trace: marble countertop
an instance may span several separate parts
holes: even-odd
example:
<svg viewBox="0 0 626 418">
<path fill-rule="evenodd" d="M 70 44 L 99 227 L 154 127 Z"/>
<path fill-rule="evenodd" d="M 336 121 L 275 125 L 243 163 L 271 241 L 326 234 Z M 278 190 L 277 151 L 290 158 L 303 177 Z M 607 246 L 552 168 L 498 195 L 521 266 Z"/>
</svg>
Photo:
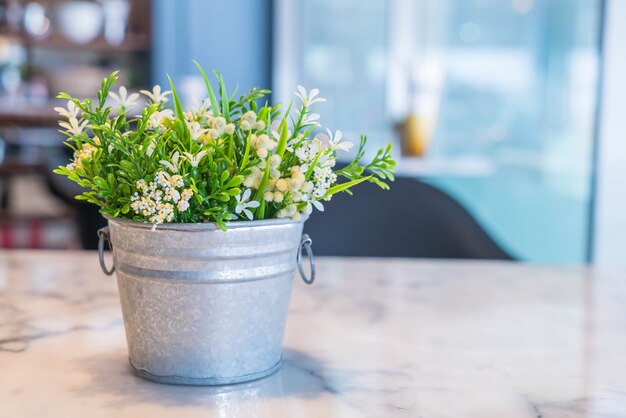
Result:
<svg viewBox="0 0 626 418">
<path fill-rule="evenodd" d="M 159 385 L 131 375 L 128 366 L 125 339 L 115 280 L 101 273 L 95 252 L 0 252 L 0 418 L 43 417 L 368 417 L 406 416 L 413 417 L 626 417 L 626 272 L 577 268 L 549 268 L 502 262 L 474 262 L 319 258 L 318 281 L 311 287 L 296 279 L 285 338 L 285 362 L 279 372 L 265 379 L 245 384 L 214 388 Z"/>
</svg>

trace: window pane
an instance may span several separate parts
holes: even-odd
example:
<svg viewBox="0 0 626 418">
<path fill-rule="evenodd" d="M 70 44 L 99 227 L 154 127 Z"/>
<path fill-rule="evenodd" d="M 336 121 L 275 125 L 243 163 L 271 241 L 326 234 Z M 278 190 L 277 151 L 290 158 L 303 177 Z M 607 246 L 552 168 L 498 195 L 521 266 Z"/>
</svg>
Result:
<svg viewBox="0 0 626 418">
<path fill-rule="evenodd" d="M 595 120 L 602 0 L 375 0 L 361 1 L 303 0 L 298 3 L 294 36 L 298 40 L 294 60 L 295 78 L 310 87 L 317 87 L 329 100 L 324 109 L 324 126 L 343 129 L 351 140 L 362 131 L 379 144 L 395 137 L 394 126 L 412 114 L 425 126 L 428 145 L 425 157 L 402 161 L 419 166 L 423 177 L 454 195 L 509 252 L 524 260 L 540 262 L 584 262 L 587 258 Z M 458 161 L 478 162 L 461 171 L 453 169 Z M 438 170 L 428 172 L 434 161 Z"/>
</svg>

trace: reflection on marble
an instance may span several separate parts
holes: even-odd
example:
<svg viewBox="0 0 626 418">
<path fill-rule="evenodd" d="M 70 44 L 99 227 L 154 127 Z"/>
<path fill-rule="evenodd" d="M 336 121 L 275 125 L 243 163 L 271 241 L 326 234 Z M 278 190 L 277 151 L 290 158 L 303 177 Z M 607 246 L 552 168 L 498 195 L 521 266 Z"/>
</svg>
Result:
<svg viewBox="0 0 626 418">
<path fill-rule="evenodd" d="M 626 417 L 626 271 L 539 267 L 509 263 L 354 259 L 319 259 L 319 281 L 309 287 L 296 280 L 286 333 L 284 366 L 269 378 L 245 384 L 214 388 L 158 385 L 132 376 L 127 365 L 125 340 L 115 281 L 100 273 L 96 253 L 48 252 L 0 252 L 0 418 L 29 417 L 208 417 L 384 417 L 388 416 L 453 417 Z"/>
</svg>

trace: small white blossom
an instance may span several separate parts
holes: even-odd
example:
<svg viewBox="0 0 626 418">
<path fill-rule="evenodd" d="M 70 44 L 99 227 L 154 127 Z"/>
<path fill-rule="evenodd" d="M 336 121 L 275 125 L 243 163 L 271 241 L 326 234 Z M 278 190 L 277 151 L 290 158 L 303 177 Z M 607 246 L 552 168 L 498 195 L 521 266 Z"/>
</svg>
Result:
<svg viewBox="0 0 626 418">
<path fill-rule="evenodd" d="M 79 114 L 80 114 L 80 110 L 73 101 L 69 100 L 67 104 L 67 109 L 60 107 L 54 107 L 54 110 L 62 116 L 68 119 L 68 120 L 72 118 L 78 118 Z"/>
<path fill-rule="evenodd" d="M 317 209 L 321 212 L 325 211 L 324 210 L 324 207 L 322 203 L 318 201 L 314 200 L 313 199 L 310 203 Z"/>
<path fill-rule="evenodd" d="M 317 137 L 312 140 L 304 143 L 295 151 L 295 155 L 299 158 L 301 162 L 306 163 L 313 161 L 321 149 L 322 147 L 321 141 Z"/>
<path fill-rule="evenodd" d="M 319 89 L 314 88 L 308 93 L 302 85 L 297 86 L 298 92 L 294 94 L 301 100 L 303 106 L 308 107 L 315 103 L 321 103 L 326 102 L 326 98 L 316 97 L 319 93 Z"/>
<path fill-rule="evenodd" d="M 151 91 L 147 90 L 140 90 L 140 92 L 146 96 L 154 103 L 164 103 L 168 101 L 167 95 L 171 94 L 171 90 L 163 91 L 160 85 L 155 85 Z"/>
<path fill-rule="evenodd" d="M 191 113 L 193 117 L 200 119 L 204 118 L 209 116 L 210 104 L 210 99 L 207 98 L 199 102 L 197 99 L 194 99 L 195 104 L 191 108 Z"/>
<path fill-rule="evenodd" d="M 154 140 L 152 140 L 146 149 L 146 154 L 148 157 L 152 156 L 153 153 L 156 147 L 156 144 Z"/>
<path fill-rule="evenodd" d="M 80 135 L 83 131 L 88 122 L 89 121 L 85 120 L 80 123 L 76 117 L 70 117 L 68 121 L 60 121 L 59 124 L 62 128 L 66 129 L 67 132 L 73 135 Z"/>
<path fill-rule="evenodd" d="M 261 204 L 257 201 L 248 201 L 251 195 L 251 189 L 246 189 L 241 196 L 236 196 L 235 198 L 237 202 L 235 209 L 235 212 L 238 214 L 244 213 L 248 218 L 248 219 L 253 220 L 253 213 L 247 208 L 256 208 Z"/>
<path fill-rule="evenodd" d="M 180 156 L 178 152 L 175 152 L 173 156 L 172 155 L 172 160 L 171 162 L 164 160 L 160 160 L 159 163 L 166 167 L 173 173 L 177 173 L 178 171 L 178 164 Z"/>
<path fill-rule="evenodd" d="M 154 112 L 150 117 L 148 121 L 148 127 L 151 129 L 160 129 L 165 118 L 170 119 L 174 117 L 174 112 L 170 109 L 165 109 L 160 111 Z"/>
<path fill-rule="evenodd" d="M 354 145 L 351 141 L 346 141 L 340 142 L 343 137 L 342 132 L 338 129 L 333 136 L 332 132 L 328 129 L 326 129 L 329 139 L 329 145 L 332 150 L 338 150 L 349 151 Z"/>
<path fill-rule="evenodd" d="M 129 95 L 126 87 L 123 86 L 119 88 L 119 94 L 112 92 L 109 93 L 112 98 L 117 102 L 117 107 L 116 109 L 119 114 L 124 113 L 132 109 L 137 106 L 137 101 L 140 97 L 138 93 L 133 93 Z"/>
<path fill-rule="evenodd" d="M 200 136 L 208 132 L 208 129 L 202 128 L 201 124 L 198 122 L 193 121 L 187 124 L 190 135 L 193 140 L 197 140 L 201 137 Z"/>
<path fill-rule="evenodd" d="M 192 167 L 198 167 L 199 163 L 203 157 L 207 154 L 207 150 L 203 150 L 194 155 L 188 152 L 183 153 L 184 157 L 188 160 Z"/>
<path fill-rule="evenodd" d="M 320 115 L 316 113 L 307 113 L 302 119 L 302 126 L 320 126 L 319 119 L 320 119 Z"/>
</svg>

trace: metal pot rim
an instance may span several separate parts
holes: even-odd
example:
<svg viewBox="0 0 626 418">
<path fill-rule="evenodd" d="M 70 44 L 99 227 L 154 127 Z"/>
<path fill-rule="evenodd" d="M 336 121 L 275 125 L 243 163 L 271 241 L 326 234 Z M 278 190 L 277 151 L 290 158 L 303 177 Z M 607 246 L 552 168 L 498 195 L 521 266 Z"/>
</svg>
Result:
<svg viewBox="0 0 626 418">
<path fill-rule="evenodd" d="M 308 219 L 308 215 L 303 215 L 300 221 L 294 221 L 290 219 L 271 219 L 247 221 L 236 221 L 226 222 L 227 230 L 271 226 L 299 224 L 304 222 Z M 197 231 L 220 230 L 220 228 L 216 223 L 210 222 L 204 223 L 163 223 L 156 226 L 156 230 L 181 231 Z M 113 217 L 103 214 L 104 217 L 110 222 L 118 223 L 127 227 L 143 229 L 152 229 L 154 224 L 147 222 L 141 222 L 117 217 Z"/>
</svg>

